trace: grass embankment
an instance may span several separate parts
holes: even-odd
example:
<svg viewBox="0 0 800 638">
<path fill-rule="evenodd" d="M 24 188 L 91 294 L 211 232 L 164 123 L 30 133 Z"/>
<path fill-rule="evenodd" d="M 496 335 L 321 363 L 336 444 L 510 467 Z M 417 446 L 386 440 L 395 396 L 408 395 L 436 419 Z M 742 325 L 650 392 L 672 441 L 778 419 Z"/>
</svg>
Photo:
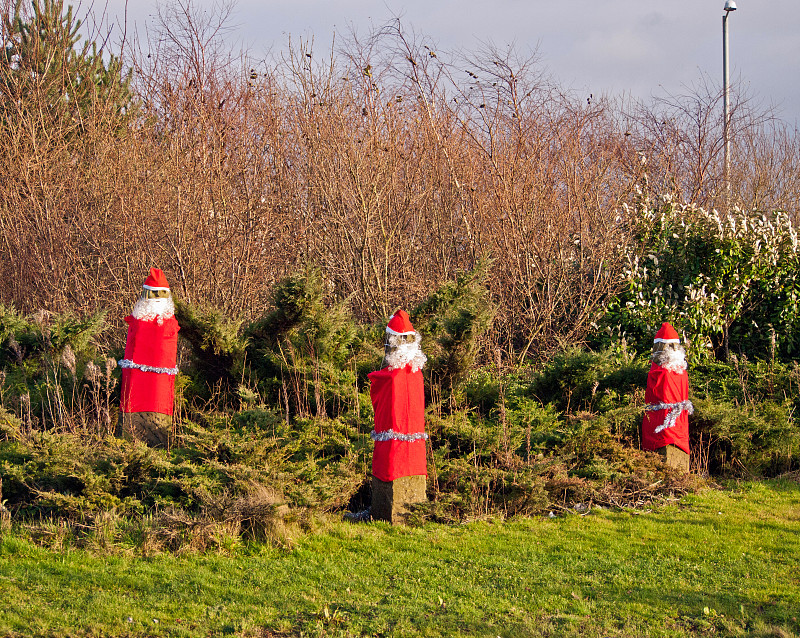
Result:
<svg viewBox="0 0 800 638">
<path fill-rule="evenodd" d="M 80 550 L 54 552 L 31 543 L 16 532 L 4 534 L 0 543 L 0 635 L 145 636 L 271 635 L 588 636 L 800 635 L 800 484 L 793 480 L 742 484 L 723 491 L 706 491 L 647 514 L 603 510 L 587 515 L 450 526 L 431 524 L 418 528 L 392 528 L 382 524 L 356 525 L 334 522 L 326 531 L 305 537 L 290 551 L 255 544 L 235 548 L 228 554 L 160 554 L 145 558 L 114 551 L 108 555 Z"/>
</svg>

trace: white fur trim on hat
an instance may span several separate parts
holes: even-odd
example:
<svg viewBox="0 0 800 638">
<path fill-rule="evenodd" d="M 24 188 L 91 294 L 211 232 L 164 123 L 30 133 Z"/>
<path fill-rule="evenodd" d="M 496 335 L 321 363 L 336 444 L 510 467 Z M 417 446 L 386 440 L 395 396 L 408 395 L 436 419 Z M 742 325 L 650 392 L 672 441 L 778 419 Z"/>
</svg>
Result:
<svg viewBox="0 0 800 638">
<path fill-rule="evenodd" d="M 145 289 L 153 291 L 170 291 L 170 287 L 155 287 L 144 284 L 142 287 Z"/>
<path fill-rule="evenodd" d="M 653 343 L 680 343 L 680 339 L 671 339 L 655 338 Z"/>
<path fill-rule="evenodd" d="M 387 326 L 386 329 L 386 333 L 389 334 L 399 336 L 403 336 L 416 334 L 415 330 L 404 332 L 399 332 L 395 331 Z"/>
</svg>

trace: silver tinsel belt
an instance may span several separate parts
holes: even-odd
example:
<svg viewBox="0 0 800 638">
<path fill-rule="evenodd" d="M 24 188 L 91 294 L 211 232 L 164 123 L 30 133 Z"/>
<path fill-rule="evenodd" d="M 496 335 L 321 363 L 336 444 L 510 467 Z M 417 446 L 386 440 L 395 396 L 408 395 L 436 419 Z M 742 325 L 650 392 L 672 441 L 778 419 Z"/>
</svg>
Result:
<svg viewBox="0 0 800 638">
<path fill-rule="evenodd" d="M 406 434 L 393 431 L 392 428 L 381 432 L 377 432 L 374 430 L 369 434 L 374 442 L 383 442 L 393 440 L 408 442 L 413 442 L 419 440 L 428 440 L 428 436 L 427 433 L 422 432 Z"/>
<path fill-rule="evenodd" d="M 171 368 L 150 366 L 143 364 L 139 364 L 127 359 L 123 359 L 118 362 L 121 368 L 136 369 L 146 372 L 151 372 L 160 374 L 177 375 L 178 371 L 178 367 Z"/>
<path fill-rule="evenodd" d="M 659 433 L 664 430 L 674 426 L 679 416 L 683 411 L 687 411 L 691 415 L 694 411 L 693 404 L 688 400 L 675 403 L 667 403 L 649 404 L 645 406 L 646 411 L 653 411 L 668 410 L 664 420 L 663 424 L 655 428 L 655 434 Z"/>
</svg>

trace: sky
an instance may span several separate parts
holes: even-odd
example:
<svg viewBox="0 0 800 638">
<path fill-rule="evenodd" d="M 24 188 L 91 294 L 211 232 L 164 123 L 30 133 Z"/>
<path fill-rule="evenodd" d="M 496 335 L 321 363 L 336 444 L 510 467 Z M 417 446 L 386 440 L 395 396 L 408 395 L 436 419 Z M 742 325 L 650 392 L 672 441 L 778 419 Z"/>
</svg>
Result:
<svg viewBox="0 0 800 638">
<path fill-rule="evenodd" d="M 244 47 L 257 57 L 284 51 L 291 36 L 292 42 L 313 37 L 315 51 L 329 51 L 334 33 L 340 39 L 354 29 L 362 35 L 398 16 L 405 27 L 432 40 L 439 50 L 477 50 L 487 41 L 503 48 L 512 42 L 520 53 L 536 51 L 540 62 L 558 84 L 579 94 L 640 97 L 685 94 L 705 79 L 717 89 L 722 87 L 722 21 L 724 0 L 382 0 L 239 0 L 235 5 L 228 37 L 233 47 Z M 738 0 L 729 20 L 731 80 L 765 107 L 774 106 L 779 118 L 792 125 L 800 125 L 800 0 Z M 140 33 L 153 25 L 158 0 L 127 0 L 128 29 L 136 28 Z M 93 13 L 105 12 L 117 35 L 125 15 L 126 0 L 94 0 Z M 220 0 L 192 0 L 197 7 L 212 9 Z M 162 7 L 170 6 L 168 0 L 159 0 Z"/>
</svg>

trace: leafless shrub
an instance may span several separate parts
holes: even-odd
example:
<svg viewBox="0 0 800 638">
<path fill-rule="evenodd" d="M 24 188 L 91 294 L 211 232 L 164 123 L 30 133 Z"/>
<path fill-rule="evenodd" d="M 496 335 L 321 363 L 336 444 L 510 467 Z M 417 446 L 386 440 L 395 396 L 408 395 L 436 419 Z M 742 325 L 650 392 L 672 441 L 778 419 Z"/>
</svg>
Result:
<svg viewBox="0 0 800 638">
<path fill-rule="evenodd" d="M 707 76 L 695 85 L 688 87 L 683 93 L 658 96 L 647 102 L 640 100 L 631 105 L 622 105 L 623 124 L 630 148 L 647 157 L 650 183 L 656 192 L 669 193 L 681 201 L 690 202 L 709 209 L 725 210 L 728 205 L 723 166 L 724 128 L 722 109 L 722 92 Z M 738 84 L 732 90 L 731 117 L 729 131 L 732 144 L 731 159 L 731 204 L 746 210 L 787 210 L 796 212 L 798 208 L 798 163 L 800 159 L 800 146 L 797 130 L 780 121 L 773 107 L 763 104 Z"/>
<path fill-rule="evenodd" d="M 204 13 L 190 0 L 180 0 L 161 10 L 156 29 L 126 43 L 134 100 L 125 118 L 100 96 L 80 122 L 51 116 L 44 91 L 21 93 L 7 115 L 14 126 L 0 127 L 0 264 L 8 275 L 0 288 L 0 300 L 24 311 L 106 308 L 118 327 L 151 264 L 164 268 L 177 294 L 243 319 L 262 315 L 274 282 L 312 262 L 321 267 L 330 285 L 330 298 L 345 299 L 361 321 L 382 320 L 398 305 L 411 306 L 459 271 L 472 269 L 483 256 L 492 258 L 489 285 L 498 310 L 486 352 L 500 348 L 516 358 L 542 356 L 563 343 L 580 341 L 620 281 L 627 236 L 617 212 L 642 176 L 644 154 L 652 186 L 706 206 L 719 201 L 721 190 L 721 126 L 716 89 L 707 81 L 681 95 L 632 106 L 564 93 L 543 71 L 537 57 L 489 46 L 471 54 L 448 54 L 395 21 L 322 56 L 307 42 L 294 43 L 279 57 L 259 62 L 222 46 L 230 6 Z M 798 207 L 798 135 L 742 97 L 733 106 L 735 201 L 750 206 Z"/>
<path fill-rule="evenodd" d="M 34 426 L 38 419 L 32 415 L 31 406 L 30 394 L 27 391 L 19 396 L 20 411 L 20 418 L 24 426 L 24 430 L 26 434 L 30 434 Z"/>
</svg>

